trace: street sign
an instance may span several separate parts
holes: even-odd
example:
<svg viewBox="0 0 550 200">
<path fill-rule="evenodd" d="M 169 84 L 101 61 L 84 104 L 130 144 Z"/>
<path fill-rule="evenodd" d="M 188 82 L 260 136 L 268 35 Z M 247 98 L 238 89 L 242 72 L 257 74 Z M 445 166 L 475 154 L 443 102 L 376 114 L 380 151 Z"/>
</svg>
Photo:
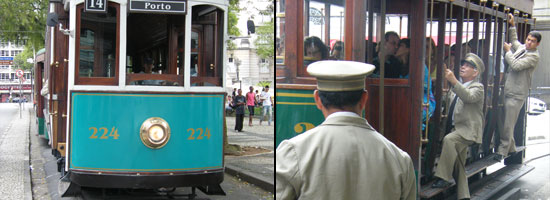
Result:
<svg viewBox="0 0 550 200">
<path fill-rule="evenodd" d="M 20 78 L 24 76 L 24 74 L 23 70 L 19 69 L 16 71 L 16 75 Z"/>
<path fill-rule="evenodd" d="M 13 65 L 13 61 L 11 60 L 0 60 L 0 65 Z"/>
</svg>

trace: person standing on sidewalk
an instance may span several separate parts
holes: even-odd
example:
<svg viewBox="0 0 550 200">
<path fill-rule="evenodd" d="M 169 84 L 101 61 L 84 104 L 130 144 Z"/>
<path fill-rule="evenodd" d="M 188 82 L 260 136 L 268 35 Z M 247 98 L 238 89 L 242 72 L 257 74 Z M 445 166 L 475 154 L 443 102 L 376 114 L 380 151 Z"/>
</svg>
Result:
<svg viewBox="0 0 550 200">
<path fill-rule="evenodd" d="M 531 84 L 532 76 L 540 57 L 537 48 L 541 40 L 541 34 L 535 31 L 531 31 L 525 41 L 523 46 L 518 40 L 517 32 L 514 21 L 514 16 L 510 13 L 508 22 L 510 26 L 508 31 L 511 43 L 504 43 L 503 48 L 505 52 L 504 58 L 506 63 L 509 65 L 507 70 L 504 91 L 504 117 L 503 130 L 500 136 L 500 144 L 498 148 L 498 154 L 493 158 L 498 161 L 499 161 L 508 155 L 508 153 L 516 151 L 513 133 L 514 129 L 520 110 L 524 104 L 526 98 Z"/>
<path fill-rule="evenodd" d="M 248 108 L 249 112 L 249 126 L 252 126 L 252 120 L 254 115 L 255 101 L 255 95 L 253 91 L 254 90 L 253 86 L 251 86 L 249 87 L 249 91 L 246 95 L 246 104 Z"/>
<path fill-rule="evenodd" d="M 242 132 L 243 127 L 244 111 L 246 103 L 246 99 L 242 94 L 242 90 L 240 89 L 238 89 L 238 95 L 234 97 L 233 102 L 234 107 L 235 105 L 236 119 L 235 130 L 239 132 Z"/>
<path fill-rule="evenodd" d="M 273 100 L 269 92 L 269 86 L 265 86 L 265 88 L 263 92 L 261 93 L 260 97 L 260 101 L 262 101 L 263 111 L 261 119 L 260 120 L 260 126 L 263 120 L 264 120 L 266 115 L 270 118 L 266 119 L 268 120 L 268 125 L 270 125 L 272 120 L 271 107 L 272 109 L 272 102 Z"/>
<path fill-rule="evenodd" d="M 397 199 L 416 200 L 416 178 L 412 161 L 409 155 L 372 128 L 361 115 L 366 106 L 368 94 L 364 88 L 366 76 L 375 69 L 374 65 L 351 61 L 319 61 L 309 65 L 307 69 L 308 73 L 317 78 L 317 88 L 314 92 L 314 100 L 317 108 L 321 110 L 325 118 L 324 122 L 320 125 L 288 140 L 282 141 L 276 150 L 276 162 L 275 171 L 277 199 L 325 199 L 368 200 Z"/>
</svg>

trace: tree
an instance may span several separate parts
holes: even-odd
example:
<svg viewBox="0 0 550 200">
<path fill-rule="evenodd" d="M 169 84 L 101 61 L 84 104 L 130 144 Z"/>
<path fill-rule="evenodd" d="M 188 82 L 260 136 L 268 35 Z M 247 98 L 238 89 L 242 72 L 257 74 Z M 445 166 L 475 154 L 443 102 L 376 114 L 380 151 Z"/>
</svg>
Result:
<svg viewBox="0 0 550 200">
<path fill-rule="evenodd" d="M 46 17 L 48 10 L 48 0 L 0 0 L 0 26 L 0 40 L 9 41 L 18 41 L 27 40 L 26 48 L 40 49 L 44 47 L 45 39 Z"/>
<path fill-rule="evenodd" d="M 274 10 L 274 3 L 268 5 L 265 9 L 259 11 L 261 15 L 270 17 L 269 21 L 257 27 L 256 31 L 257 37 L 254 43 L 257 48 L 257 54 L 262 58 L 266 59 L 272 63 L 274 56 L 274 20 L 273 16 Z"/>
<path fill-rule="evenodd" d="M 238 13 L 239 13 L 241 9 L 239 6 L 239 0 L 230 0 L 229 10 L 228 15 L 228 30 L 227 28 L 228 35 L 233 36 L 240 36 L 240 31 L 237 26 L 238 20 Z M 235 49 L 236 47 L 232 40 L 228 40 L 227 43 L 228 49 Z"/>
<path fill-rule="evenodd" d="M 25 50 L 19 54 L 14 58 L 14 65 L 17 66 L 16 68 L 24 70 L 28 70 L 32 69 L 33 65 L 33 63 L 30 63 L 26 61 L 30 58 L 34 59 L 33 51 L 31 49 L 27 48 L 25 48 Z"/>
</svg>

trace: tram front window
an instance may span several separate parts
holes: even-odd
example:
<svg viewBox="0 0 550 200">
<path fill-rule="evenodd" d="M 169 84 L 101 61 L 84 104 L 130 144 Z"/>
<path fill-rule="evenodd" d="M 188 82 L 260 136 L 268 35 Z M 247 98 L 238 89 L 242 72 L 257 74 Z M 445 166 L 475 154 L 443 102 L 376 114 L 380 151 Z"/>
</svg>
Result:
<svg viewBox="0 0 550 200">
<path fill-rule="evenodd" d="M 106 13 L 101 13 L 83 12 L 83 5 L 78 6 L 78 17 L 80 22 L 77 29 L 77 55 L 78 65 L 76 68 L 76 84 L 116 85 L 117 79 L 118 66 L 117 62 L 118 54 L 117 50 L 118 38 L 117 34 L 118 30 L 118 4 L 110 3 Z"/>
<path fill-rule="evenodd" d="M 174 15 L 143 13 L 129 13 L 127 20 L 127 67 L 127 85 L 148 85 L 171 86 L 183 86 L 183 51 L 184 29 L 185 15 Z"/>
</svg>

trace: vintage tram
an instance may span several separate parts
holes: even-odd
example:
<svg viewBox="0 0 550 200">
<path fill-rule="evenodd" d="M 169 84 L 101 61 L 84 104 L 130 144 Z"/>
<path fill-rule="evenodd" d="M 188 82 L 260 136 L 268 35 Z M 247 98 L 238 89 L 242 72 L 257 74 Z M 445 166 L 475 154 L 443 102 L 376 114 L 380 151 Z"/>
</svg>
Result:
<svg viewBox="0 0 550 200">
<path fill-rule="evenodd" d="M 40 126 L 44 125 L 45 134 L 50 141 L 52 152 L 58 159 L 58 169 L 70 184 L 64 195 L 76 195 L 82 187 L 111 188 L 152 188 L 191 187 L 200 189 L 208 194 L 225 194 L 220 186 L 224 178 L 223 136 L 225 89 L 224 62 L 226 55 L 228 1 L 208 0 L 155 1 L 143 0 L 62 0 L 50 1 L 45 50 L 36 64 L 37 86 L 37 115 Z"/>
<path fill-rule="evenodd" d="M 502 98 L 503 84 L 501 80 L 505 70 L 502 59 L 502 44 L 508 37 L 507 13 L 514 13 L 520 42 L 524 40 L 536 22 L 532 17 L 533 1 L 475 0 L 320 0 L 286 1 L 278 0 L 277 5 L 276 35 L 277 39 L 276 96 L 276 146 L 282 141 L 302 133 L 318 125 L 324 120 L 321 112 L 316 108 L 313 98 L 313 91 L 316 87 L 316 80 L 307 74 L 306 68 L 309 63 L 319 60 L 350 60 L 369 63 L 380 62 L 380 73 L 366 78 L 366 88 L 370 94 L 364 116 L 374 128 L 410 155 L 417 174 L 418 194 L 421 199 L 440 199 L 453 196 L 455 187 L 438 189 L 429 187 L 434 181 L 434 169 L 441 151 L 441 142 L 446 133 L 445 125 L 449 117 L 446 109 L 451 102 L 445 102 L 443 98 L 450 89 L 443 75 L 444 68 L 451 68 L 458 76 L 460 61 L 468 51 L 480 55 L 486 67 L 480 78 L 485 90 L 483 111 L 484 115 L 484 128 L 482 145 L 470 145 L 466 167 L 466 171 L 471 187 L 479 187 L 471 193 L 473 199 L 487 199 L 508 184 L 534 168 L 523 164 L 525 140 L 525 106 L 521 112 L 514 131 L 514 137 L 519 152 L 505 159 L 505 166 L 488 176 L 487 168 L 497 163 L 492 158 L 499 142 L 498 137 L 502 129 Z M 390 30 L 402 38 L 410 39 L 409 64 L 404 76 L 394 77 L 384 75 L 388 63 L 383 56 L 377 58 L 377 46 L 391 45 L 385 35 Z M 423 88 L 427 83 L 433 96 L 434 102 L 423 100 Z M 493 190 L 485 190 L 479 185 L 497 187 Z M 426 112 L 430 107 L 434 108 L 433 113 Z M 423 124 L 423 116 L 428 120 Z"/>
</svg>

